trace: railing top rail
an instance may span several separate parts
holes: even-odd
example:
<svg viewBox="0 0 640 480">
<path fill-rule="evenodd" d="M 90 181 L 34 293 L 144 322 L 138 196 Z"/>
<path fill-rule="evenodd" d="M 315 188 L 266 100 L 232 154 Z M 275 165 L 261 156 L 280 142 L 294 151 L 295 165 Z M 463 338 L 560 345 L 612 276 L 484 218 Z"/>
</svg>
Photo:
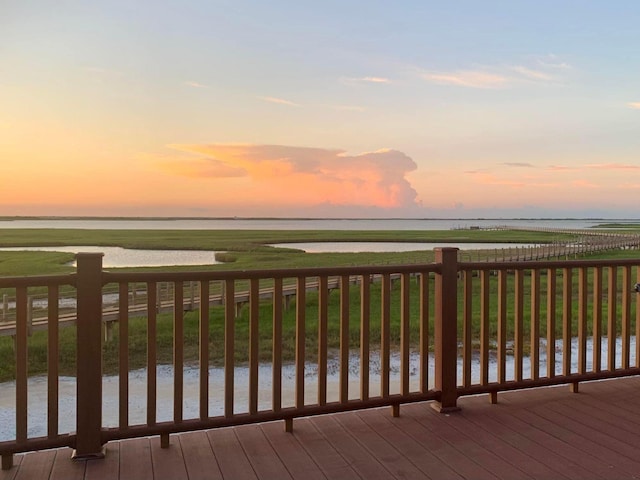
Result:
<svg viewBox="0 0 640 480">
<path fill-rule="evenodd" d="M 158 272 L 104 272 L 103 277 L 104 283 L 119 282 L 177 281 L 202 280 L 235 280 L 284 278 L 324 276 L 356 275 L 431 272 L 439 271 L 440 265 L 432 263 L 425 264 L 393 265 L 326 267 L 248 270 L 204 271 Z"/>
<path fill-rule="evenodd" d="M 610 267 L 635 266 L 640 266 L 640 257 L 633 259 L 611 259 L 589 260 L 563 260 L 517 261 L 487 262 L 458 262 L 458 271 L 483 270 L 521 269 L 568 268 Z"/>
<path fill-rule="evenodd" d="M 49 275 L 27 276 L 0 277 L 0 288 L 31 287 L 37 287 L 57 285 L 76 285 L 76 273 L 71 273 L 69 274 Z"/>
</svg>

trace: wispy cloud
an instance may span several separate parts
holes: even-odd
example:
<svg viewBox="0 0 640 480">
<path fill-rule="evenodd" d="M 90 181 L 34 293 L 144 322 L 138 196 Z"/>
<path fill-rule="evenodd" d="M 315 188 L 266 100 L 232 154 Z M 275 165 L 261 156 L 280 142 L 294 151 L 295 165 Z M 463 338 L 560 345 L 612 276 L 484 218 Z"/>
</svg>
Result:
<svg viewBox="0 0 640 480">
<path fill-rule="evenodd" d="M 534 58 L 537 65 L 547 68 L 556 69 L 567 70 L 573 68 L 569 64 L 561 60 L 557 55 L 553 54 L 546 54 L 548 55 L 536 56 Z"/>
<path fill-rule="evenodd" d="M 391 208 L 417 206 L 417 193 L 406 178 L 406 174 L 418 168 L 416 163 L 404 153 L 394 150 L 382 150 L 351 155 L 341 150 L 273 145 L 196 144 L 192 145 L 168 145 L 173 149 L 198 155 L 197 159 L 185 156 L 179 164 L 174 161 L 169 165 L 165 162 L 162 166 L 164 170 L 180 176 L 217 179 L 243 175 L 243 187 L 250 196 L 262 199 L 265 203 L 282 204 L 313 205 L 326 204 Z"/>
<path fill-rule="evenodd" d="M 627 164 L 611 163 L 606 164 L 589 164 L 585 166 L 590 169 L 607 170 L 640 170 L 640 165 Z"/>
<path fill-rule="evenodd" d="M 343 77 L 339 80 L 343 83 L 348 85 L 367 84 L 365 83 L 374 84 L 391 84 L 392 80 L 388 78 L 379 76 L 368 76 L 364 77 Z"/>
<path fill-rule="evenodd" d="M 502 164 L 504 165 L 512 167 L 520 167 L 531 168 L 535 168 L 535 166 L 529 163 L 523 162 L 506 162 Z"/>
<path fill-rule="evenodd" d="M 387 84 L 391 83 L 391 80 L 387 78 L 382 77 L 378 77 L 372 76 L 374 77 L 364 77 L 360 80 L 364 82 L 374 83 L 378 83 Z"/>
<path fill-rule="evenodd" d="M 574 167 L 563 165 L 550 165 L 548 168 L 549 170 L 554 171 L 560 171 L 573 170 L 576 168 Z"/>
<path fill-rule="evenodd" d="M 489 89 L 493 89 L 505 87 L 509 81 L 507 77 L 503 75 L 480 71 L 464 70 L 466 71 L 444 72 L 430 72 L 422 74 L 422 78 L 430 82 L 443 85 L 451 85 L 472 88 Z"/>
<path fill-rule="evenodd" d="M 640 102 L 631 102 L 627 104 L 629 108 L 633 109 L 637 109 L 640 110 Z"/>
<path fill-rule="evenodd" d="M 300 107 L 301 105 L 292 101 L 276 97 L 267 96 L 265 97 L 262 96 L 257 98 L 267 102 L 272 103 L 289 106 L 296 107 Z"/>
<path fill-rule="evenodd" d="M 329 107 L 339 111 L 347 111 L 362 112 L 366 111 L 364 107 L 347 105 L 346 105 L 333 105 Z"/>
<path fill-rule="evenodd" d="M 204 84 L 194 81 L 186 81 L 185 80 L 184 85 L 195 88 L 208 88 L 208 86 Z"/>
<path fill-rule="evenodd" d="M 540 80 L 544 81 L 548 81 L 553 80 L 553 77 L 547 73 L 522 66 L 512 66 L 511 69 L 522 76 L 527 78 L 527 79 L 540 81 Z"/>
</svg>

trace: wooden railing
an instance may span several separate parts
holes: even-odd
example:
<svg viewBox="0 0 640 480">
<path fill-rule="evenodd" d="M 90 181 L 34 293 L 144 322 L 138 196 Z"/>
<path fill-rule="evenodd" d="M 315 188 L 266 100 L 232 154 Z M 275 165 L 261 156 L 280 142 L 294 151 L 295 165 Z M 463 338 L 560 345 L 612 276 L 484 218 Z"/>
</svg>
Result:
<svg viewBox="0 0 640 480">
<path fill-rule="evenodd" d="M 3 469 L 11 466 L 14 453 L 63 446 L 74 447 L 76 458 L 100 457 L 106 441 L 158 434 L 166 447 L 171 433 L 282 419 L 289 432 L 296 417 L 391 405 L 393 415 L 399 415 L 400 404 L 428 400 L 440 411 L 455 411 L 460 396 L 487 392 L 495 403 L 499 391 L 569 383 L 575 391 L 581 381 L 639 374 L 640 346 L 635 340 L 640 332 L 640 310 L 633 284 L 640 281 L 640 260 L 593 261 L 459 262 L 456 248 L 437 249 L 434 264 L 242 271 L 123 273 L 102 271 L 101 254 L 78 254 L 77 273 L 59 276 L 0 278 L 0 287 L 16 291 L 15 365 L 15 435 L 0 442 Z M 30 337 L 26 334 L 29 289 L 46 287 L 49 300 L 47 338 L 48 371 L 46 399 L 47 433 L 31 433 L 28 363 Z M 75 288 L 78 302 L 75 426 L 60 428 L 58 297 L 61 289 Z M 119 292 L 117 342 L 117 404 L 114 422 L 107 421 L 103 406 L 103 291 L 115 286 Z M 129 292 L 131 284 L 145 284 L 147 307 L 145 312 L 146 366 L 138 376 L 144 387 L 142 418 L 130 409 L 133 386 L 130 376 L 131 344 Z M 158 329 L 168 321 L 172 330 L 171 367 L 172 380 L 168 402 L 158 383 L 161 352 Z M 184 313 L 184 282 L 196 282 L 200 299 L 209 299 L 213 290 L 220 289 L 224 297 L 220 308 L 201 300 L 195 313 Z M 157 313 L 157 286 L 160 281 L 174 284 L 173 313 L 166 315 Z M 295 300 L 289 309 L 283 304 L 283 288 L 295 284 Z M 240 313 L 236 307 L 236 294 L 246 287 L 249 306 Z M 197 323 L 196 353 L 192 356 L 186 347 L 193 323 Z M 330 294 L 329 278 L 339 277 L 337 292 Z M 271 299 L 264 299 L 265 284 L 272 293 Z M 11 426 L 2 425 L 0 431 L 11 430 Z"/>
</svg>

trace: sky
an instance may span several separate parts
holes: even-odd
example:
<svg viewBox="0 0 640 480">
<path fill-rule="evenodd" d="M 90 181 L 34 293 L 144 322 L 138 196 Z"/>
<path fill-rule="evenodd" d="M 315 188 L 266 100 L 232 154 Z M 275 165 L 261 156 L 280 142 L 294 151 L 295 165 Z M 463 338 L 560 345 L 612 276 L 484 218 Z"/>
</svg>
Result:
<svg viewBox="0 0 640 480">
<path fill-rule="evenodd" d="M 511 217 L 640 218 L 640 3 L 636 0 L 540 0 L 362 1 L 126 0 L 0 0 L 0 216 L 55 215 L 108 216 L 439 218 Z"/>
</svg>

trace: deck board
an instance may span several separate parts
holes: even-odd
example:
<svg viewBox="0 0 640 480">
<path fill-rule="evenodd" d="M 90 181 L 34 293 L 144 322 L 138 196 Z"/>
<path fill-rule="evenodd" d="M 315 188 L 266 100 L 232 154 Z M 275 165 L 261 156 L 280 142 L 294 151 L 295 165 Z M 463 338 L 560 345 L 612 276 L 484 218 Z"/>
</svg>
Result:
<svg viewBox="0 0 640 480">
<path fill-rule="evenodd" d="M 461 412 L 441 415 L 425 403 L 401 406 L 400 417 L 393 418 L 388 408 L 369 410 L 294 420 L 293 433 L 286 433 L 281 422 L 172 435 L 169 449 L 161 449 L 158 437 L 112 442 L 106 445 L 106 459 L 74 462 L 69 448 L 16 455 L 13 469 L 0 472 L 0 480 L 128 480 L 271 479 L 319 480 L 332 478 L 349 479 L 387 479 L 402 478 L 455 480 L 465 478 L 484 479 L 619 479 L 640 477 L 640 386 L 640 377 L 581 384 L 578 395 L 563 387 L 500 393 L 497 405 L 490 405 L 487 395 L 459 399 Z"/>
</svg>

